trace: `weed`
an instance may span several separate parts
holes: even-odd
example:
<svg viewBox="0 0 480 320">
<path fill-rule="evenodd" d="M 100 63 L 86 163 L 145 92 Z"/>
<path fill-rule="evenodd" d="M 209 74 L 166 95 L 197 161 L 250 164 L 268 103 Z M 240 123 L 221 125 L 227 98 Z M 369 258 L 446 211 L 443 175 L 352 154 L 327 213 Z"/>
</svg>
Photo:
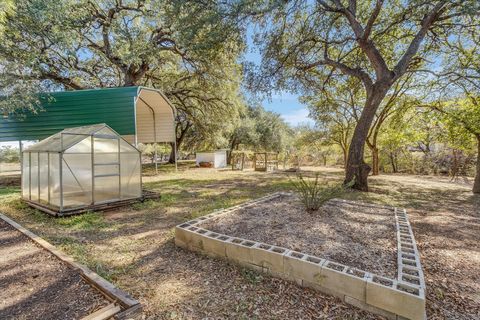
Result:
<svg viewBox="0 0 480 320">
<path fill-rule="evenodd" d="M 67 217 L 62 217 L 57 219 L 53 219 L 54 223 L 60 226 L 70 229 L 87 231 L 92 230 L 96 230 L 101 229 L 107 227 L 107 225 L 102 214 L 99 212 L 94 212 L 90 211 L 80 215 L 76 215 Z"/>
<path fill-rule="evenodd" d="M 298 175 L 296 181 L 292 180 L 292 184 L 296 190 L 300 195 L 302 201 L 305 206 L 307 211 L 310 212 L 316 211 L 327 201 L 334 198 L 338 197 L 344 193 L 346 189 L 353 185 L 353 181 L 346 185 L 339 184 L 331 186 L 330 187 L 326 181 L 323 185 L 319 179 L 319 173 L 316 173 L 314 179 L 308 179 L 304 178 L 301 174 Z"/>
<path fill-rule="evenodd" d="M 149 209 L 154 209 L 160 206 L 160 202 L 159 201 L 151 200 L 146 200 L 146 201 L 135 203 L 131 205 L 131 208 L 137 211 L 139 211 Z"/>
<path fill-rule="evenodd" d="M 243 268 L 241 272 L 243 277 L 249 282 L 252 284 L 257 284 L 263 281 L 263 279 L 264 279 L 262 275 L 250 269 L 244 268 Z"/>
</svg>

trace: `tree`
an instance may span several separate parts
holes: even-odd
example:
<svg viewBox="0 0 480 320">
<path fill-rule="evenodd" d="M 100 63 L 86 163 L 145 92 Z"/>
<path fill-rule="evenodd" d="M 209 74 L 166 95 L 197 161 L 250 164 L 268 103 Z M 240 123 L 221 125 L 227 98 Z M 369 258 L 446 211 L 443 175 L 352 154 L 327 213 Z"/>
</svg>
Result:
<svg viewBox="0 0 480 320">
<path fill-rule="evenodd" d="M 239 85 L 242 75 L 236 59 L 243 49 L 241 33 L 236 23 L 227 14 L 222 4 L 214 2 L 155 0 L 63 0 L 28 0 L 17 2 L 15 9 L 6 13 L 4 25 L 5 31 L 0 42 L 0 70 L 10 83 L 16 84 L 27 81 L 53 85 L 56 90 L 67 90 L 100 87 L 146 85 L 161 89 L 178 110 L 177 147 L 181 147 L 187 133 L 194 127 L 203 132 L 212 126 L 202 126 L 205 119 L 227 117 L 235 111 Z"/>
<path fill-rule="evenodd" d="M 407 76 L 395 83 L 391 91 L 382 102 L 378 108 L 368 134 L 367 137 L 366 143 L 370 150 L 372 157 L 372 175 L 379 175 L 379 155 L 378 140 L 379 136 L 382 131 L 385 121 L 400 112 L 404 112 L 409 108 L 416 105 L 419 99 L 411 96 L 405 96 L 412 84 L 412 74 L 408 74 Z"/>
<path fill-rule="evenodd" d="M 310 94 L 302 96 L 301 100 L 308 105 L 310 111 L 310 115 L 315 119 L 317 127 L 323 132 L 323 138 L 332 144 L 338 145 L 341 149 L 343 154 L 343 162 L 344 168 L 346 168 L 348 157 L 348 151 L 353 131 L 358 120 L 360 110 L 361 98 L 361 89 L 358 82 L 345 77 L 340 77 L 335 81 L 331 81 L 330 86 L 336 90 L 328 90 L 324 87 L 317 90 L 313 90 Z"/>
<path fill-rule="evenodd" d="M 295 138 L 293 144 L 296 150 L 300 155 L 309 156 L 317 163 L 320 163 L 326 167 L 328 158 L 335 153 L 332 147 L 331 142 L 328 137 L 325 136 L 325 132 L 318 129 L 318 127 L 309 125 L 308 124 L 298 125 L 295 129 Z"/>
<path fill-rule="evenodd" d="M 260 83 L 264 86 L 272 85 L 278 88 L 290 88 L 294 85 L 308 91 L 313 75 L 317 78 L 320 74 L 326 83 L 340 74 L 359 79 L 363 85 L 366 96 L 364 105 L 350 143 L 345 179 L 345 184 L 355 179 L 354 189 L 368 191 L 367 177 L 371 168 L 364 161 L 364 146 L 374 118 L 380 105 L 394 84 L 407 74 L 430 66 L 426 65 L 426 58 L 444 44 L 446 39 L 465 30 L 478 28 L 478 22 L 472 14 L 478 11 L 479 5 L 478 1 L 411 1 L 407 2 L 378 0 L 373 4 L 369 1 L 318 0 L 313 3 L 309 1 L 299 1 L 276 4 L 264 20 L 264 32 L 259 41 L 265 43 L 263 51 L 263 68 L 261 72 Z"/>
<path fill-rule="evenodd" d="M 19 162 L 20 160 L 20 153 L 18 149 L 19 148 L 14 148 L 10 146 L 3 146 L 1 147 L 0 148 L 0 162 L 11 163 Z"/>
<path fill-rule="evenodd" d="M 450 142 L 458 147 L 463 148 L 469 144 L 469 137 L 474 137 L 477 147 L 476 174 L 473 189 L 473 193 L 480 193 L 480 97 L 478 93 L 480 89 L 480 61 L 478 58 L 480 50 L 480 36 L 477 11 L 477 19 L 470 22 L 477 28 L 465 28 L 464 32 L 455 37 L 447 37 L 447 45 L 442 52 L 444 68 L 443 72 L 429 72 L 436 76 L 432 84 L 438 91 L 437 101 L 430 104 L 429 106 L 439 113 L 441 121 L 446 127 Z M 447 59 L 447 57 L 455 55 L 455 59 Z"/>
<path fill-rule="evenodd" d="M 480 97 L 468 96 L 467 98 L 436 104 L 431 107 L 435 110 L 439 112 L 441 120 L 445 125 L 452 140 L 456 141 L 460 141 L 462 145 L 468 144 L 469 137 L 476 139 L 477 150 L 476 173 L 473 189 L 473 193 L 480 193 Z"/>
<path fill-rule="evenodd" d="M 279 114 L 266 110 L 259 104 L 254 106 L 247 106 L 237 122 L 233 127 L 229 135 L 229 147 L 231 151 L 238 150 L 241 145 L 245 149 L 257 151 L 269 151 L 279 152 L 284 150 L 287 142 L 287 136 L 291 134 L 291 130 L 287 123 L 281 118 Z"/>
<path fill-rule="evenodd" d="M 15 9 L 15 5 L 13 0 L 3 0 L 0 4 L 0 35 L 2 35 L 4 31 L 4 26 L 6 19 L 7 15 L 8 15 L 13 13 Z"/>
</svg>

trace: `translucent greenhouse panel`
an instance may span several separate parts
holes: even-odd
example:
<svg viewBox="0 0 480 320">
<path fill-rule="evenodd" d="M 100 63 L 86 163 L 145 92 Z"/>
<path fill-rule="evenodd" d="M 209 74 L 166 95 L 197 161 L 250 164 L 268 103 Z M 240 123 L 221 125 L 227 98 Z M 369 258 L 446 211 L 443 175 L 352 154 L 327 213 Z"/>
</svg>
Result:
<svg viewBox="0 0 480 320">
<path fill-rule="evenodd" d="M 90 154 L 63 154 L 62 171 L 63 197 L 63 206 L 67 208 L 86 205 L 90 205 L 92 202 L 92 179 L 91 156 Z"/>
<path fill-rule="evenodd" d="M 118 139 L 110 139 L 94 138 L 94 164 L 118 164 L 119 161 L 118 156 Z"/>
<path fill-rule="evenodd" d="M 105 127 L 95 132 L 94 135 L 105 135 L 115 137 L 117 137 L 117 133 L 110 129 L 111 128 Z"/>
<path fill-rule="evenodd" d="M 119 200 L 119 176 L 108 176 L 106 177 L 96 177 L 95 180 L 95 187 L 94 185 L 95 191 L 95 203 L 99 203 L 114 200 Z"/>
<path fill-rule="evenodd" d="M 39 153 L 39 180 L 40 202 L 47 204 L 48 202 L 48 153 Z"/>
<path fill-rule="evenodd" d="M 58 153 L 49 153 L 50 163 L 50 169 L 49 173 L 50 179 L 49 184 L 50 182 L 50 205 L 58 207 L 60 206 L 60 169 L 59 158 L 60 158 Z"/>
<path fill-rule="evenodd" d="M 117 152 L 118 154 L 118 139 L 107 139 L 94 137 L 94 151 L 97 153 L 113 153 Z"/>
<path fill-rule="evenodd" d="M 26 152 L 22 154 L 22 197 L 25 199 L 29 199 L 29 176 L 30 170 L 29 172 L 30 164 L 30 153 Z"/>
<path fill-rule="evenodd" d="M 77 141 L 86 135 L 67 134 L 63 133 L 61 135 L 61 149 L 64 150 L 65 150 L 76 145 L 77 145 Z"/>
<path fill-rule="evenodd" d="M 133 152 L 138 154 L 138 152 L 136 148 L 127 142 L 122 139 L 120 139 L 120 152 Z"/>
<path fill-rule="evenodd" d="M 30 200 L 34 201 L 38 201 L 38 170 L 38 153 L 30 153 Z"/>
<path fill-rule="evenodd" d="M 94 171 L 96 176 L 101 175 L 106 175 L 119 174 L 119 165 L 95 165 L 95 171 Z"/>
<path fill-rule="evenodd" d="M 87 137 L 66 150 L 65 153 L 91 153 L 91 137 Z"/>
<path fill-rule="evenodd" d="M 121 163 L 121 199 L 133 198 L 141 197 L 141 174 L 140 157 L 138 153 L 123 153 L 120 155 Z"/>
</svg>

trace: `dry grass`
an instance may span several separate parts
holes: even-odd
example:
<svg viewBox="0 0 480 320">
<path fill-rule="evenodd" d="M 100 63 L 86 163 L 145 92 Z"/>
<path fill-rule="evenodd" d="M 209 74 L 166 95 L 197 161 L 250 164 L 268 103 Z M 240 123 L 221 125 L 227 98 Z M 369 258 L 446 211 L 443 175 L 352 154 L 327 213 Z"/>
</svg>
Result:
<svg viewBox="0 0 480 320">
<path fill-rule="evenodd" d="M 94 213 L 63 219 L 53 219 L 27 207 L 18 200 L 19 189 L 15 186 L 0 189 L 0 210 L 28 228 L 52 242 L 119 286 L 144 303 L 147 317 L 165 319 L 179 318 L 183 319 L 200 318 L 263 319 L 298 318 L 359 319 L 378 318 L 348 306 L 329 296 L 280 280 L 245 270 L 218 260 L 207 258 L 175 247 L 173 243 L 173 228 L 176 224 L 219 208 L 226 207 L 275 191 L 289 189 L 289 181 L 285 174 L 220 171 L 209 169 L 192 169 L 185 165 L 178 174 L 162 166 L 159 176 L 153 176 L 150 167 L 144 180 L 146 187 L 162 193 L 162 199 L 110 212 Z M 472 196 L 467 186 L 449 182 L 445 179 L 408 176 L 382 176 L 372 180 L 372 193 L 345 193 L 344 198 L 401 206 L 410 209 L 410 215 L 426 274 L 429 317 L 435 319 L 471 319 L 480 317 L 480 259 L 479 254 L 480 227 L 479 218 L 480 198 Z M 320 172 L 322 177 L 329 180 L 341 180 L 342 173 L 339 169 L 309 168 Z"/>
</svg>

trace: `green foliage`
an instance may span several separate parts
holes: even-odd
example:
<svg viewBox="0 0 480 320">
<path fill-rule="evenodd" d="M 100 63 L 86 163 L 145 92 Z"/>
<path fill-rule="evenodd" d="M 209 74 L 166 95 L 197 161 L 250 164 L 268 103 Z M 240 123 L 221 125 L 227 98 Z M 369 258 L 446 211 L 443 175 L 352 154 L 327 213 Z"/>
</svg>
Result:
<svg viewBox="0 0 480 320">
<path fill-rule="evenodd" d="M 9 14 L 13 14 L 15 9 L 15 5 L 14 0 L 2 0 L 2 2 L 0 2 L 0 40 L 2 36 L 4 31 L 4 25 Z"/>
<path fill-rule="evenodd" d="M 185 134 L 192 131 L 197 143 L 221 144 L 227 140 L 220 134 L 228 120 L 237 118 L 239 103 L 239 90 L 242 74 L 238 59 L 244 48 L 239 27 L 233 18 L 226 14 L 226 8 L 220 4 L 185 1 L 157 0 L 136 1 L 84 0 L 30 0 L 17 2 L 14 12 L 1 17 L 5 31 L 0 42 L 0 92 L 9 98 L 0 102 L 1 113 L 22 112 L 26 109 L 35 109 L 35 101 L 29 101 L 29 93 L 47 89 L 55 90 L 118 86 L 145 85 L 161 89 L 177 108 L 177 145 L 181 147 Z"/>
<path fill-rule="evenodd" d="M 286 122 L 277 113 L 265 110 L 262 106 L 247 106 L 231 129 L 227 134 L 229 137 L 228 145 L 230 150 L 243 150 L 266 151 L 280 152 L 284 150 L 290 142 L 289 138 L 292 133 L 292 131 Z"/>
<path fill-rule="evenodd" d="M 248 268 L 243 268 L 241 271 L 242 276 L 250 283 L 253 284 L 258 284 L 262 282 L 264 278 L 263 277 L 262 275 L 253 270 L 247 269 Z"/>
<path fill-rule="evenodd" d="M 59 225 L 69 229 L 80 230 L 84 230 L 84 231 L 107 227 L 104 217 L 100 212 L 87 212 L 82 214 L 69 217 L 64 217 L 55 219 L 55 223 Z"/>
<path fill-rule="evenodd" d="M 11 163 L 18 163 L 20 160 L 19 152 L 18 148 L 14 148 L 10 146 L 4 146 L 0 147 L 0 162 Z"/>
<path fill-rule="evenodd" d="M 312 212 L 316 211 L 326 202 L 331 199 L 338 197 L 343 194 L 346 190 L 352 186 L 354 182 L 353 180 L 345 186 L 341 184 L 337 185 L 329 186 L 327 182 L 320 181 L 320 174 L 316 172 L 314 179 L 310 179 L 306 178 L 300 174 L 298 175 L 296 180 L 292 180 L 292 184 L 296 190 L 299 194 L 302 201 L 305 207 L 308 212 Z"/>
</svg>

